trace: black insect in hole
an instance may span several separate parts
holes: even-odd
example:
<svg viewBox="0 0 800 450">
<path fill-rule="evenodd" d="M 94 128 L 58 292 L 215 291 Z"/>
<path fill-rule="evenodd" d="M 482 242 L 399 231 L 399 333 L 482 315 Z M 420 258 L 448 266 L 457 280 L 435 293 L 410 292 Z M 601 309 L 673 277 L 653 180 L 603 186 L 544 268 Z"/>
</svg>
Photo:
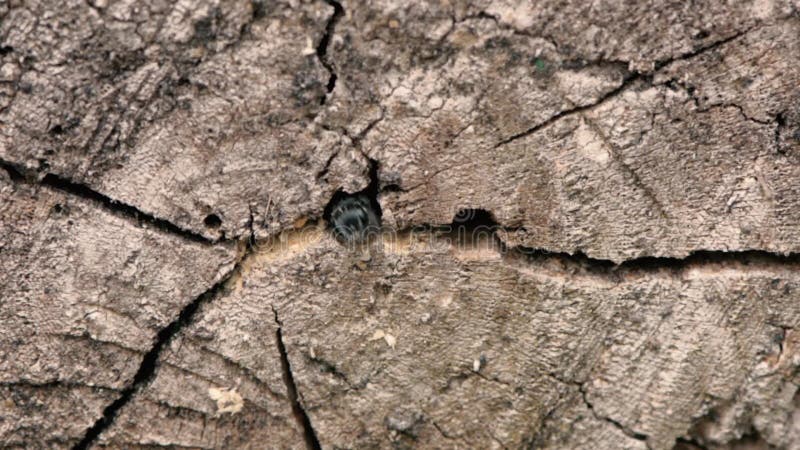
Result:
<svg viewBox="0 0 800 450">
<path fill-rule="evenodd" d="M 362 242 L 368 239 L 370 235 L 376 234 L 380 228 L 380 224 L 378 216 L 374 210 L 368 197 L 363 194 L 356 194 L 340 198 L 332 207 L 330 214 L 330 225 L 335 236 L 340 240 L 346 242 Z"/>
</svg>

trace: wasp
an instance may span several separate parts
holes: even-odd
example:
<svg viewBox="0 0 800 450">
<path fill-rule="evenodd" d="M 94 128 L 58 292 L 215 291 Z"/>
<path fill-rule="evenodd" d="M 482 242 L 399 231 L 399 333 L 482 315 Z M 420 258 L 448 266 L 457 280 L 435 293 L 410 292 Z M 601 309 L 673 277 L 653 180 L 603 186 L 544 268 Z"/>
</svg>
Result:
<svg viewBox="0 0 800 450">
<path fill-rule="evenodd" d="M 363 242 L 372 234 L 377 233 L 380 229 L 380 222 L 369 198 L 363 194 L 355 194 L 340 198 L 332 207 L 330 215 L 330 224 L 334 234 L 340 240 L 346 242 Z"/>
</svg>

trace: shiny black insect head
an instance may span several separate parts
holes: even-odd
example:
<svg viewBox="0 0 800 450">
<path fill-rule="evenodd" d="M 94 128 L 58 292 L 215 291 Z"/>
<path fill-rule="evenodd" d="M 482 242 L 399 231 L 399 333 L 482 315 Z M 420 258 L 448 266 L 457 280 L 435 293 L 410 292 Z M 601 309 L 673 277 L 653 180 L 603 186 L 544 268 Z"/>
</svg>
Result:
<svg viewBox="0 0 800 450">
<path fill-rule="evenodd" d="M 339 199 L 333 206 L 330 213 L 330 224 L 333 231 L 337 238 L 346 242 L 360 242 L 366 240 L 370 234 L 374 234 L 378 232 L 380 226 L 378 217 L 373 208 L 368 197 L 362 194 L 351 195 Z"/>
</svg>

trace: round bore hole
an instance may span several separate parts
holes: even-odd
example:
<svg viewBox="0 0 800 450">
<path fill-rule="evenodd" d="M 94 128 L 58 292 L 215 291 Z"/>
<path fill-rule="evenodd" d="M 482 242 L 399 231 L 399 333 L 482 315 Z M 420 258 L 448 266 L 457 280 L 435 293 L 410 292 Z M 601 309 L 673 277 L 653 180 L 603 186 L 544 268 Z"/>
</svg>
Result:
<svg viewBox="0 0 800 450">
<path fill-rule="evenodd" d="M 210 214 L 205 217 L 204 222 L 205 225 L 210 228 L 217 228 L 221 226 L 222 222 L 222 221 L 218 215 L 214 214 Z"/>
</svg>

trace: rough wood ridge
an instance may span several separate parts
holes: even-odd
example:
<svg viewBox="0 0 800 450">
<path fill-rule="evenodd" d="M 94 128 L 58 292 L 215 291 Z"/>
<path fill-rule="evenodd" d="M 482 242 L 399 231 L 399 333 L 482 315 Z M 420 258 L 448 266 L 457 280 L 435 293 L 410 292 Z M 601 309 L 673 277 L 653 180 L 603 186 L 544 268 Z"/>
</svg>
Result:
<svg viewBox="0 0 800 450">
<path fill-rule="evenodd" d="M 418 1 L 102 0 L 0 1 L 0 448 L 324 448 L 669 449 L 800 448 L 800 1 L 790 0 L 670 2 L 468 0 Z M 366 192 L 379 203 L 384 235 L 363 246 L 342 245 L 325 227 L 326 207 L 339 192 Z M 454 221 L 470 230 L 491 230 L 466 237 L 445 228 Z"/>
</svg>

